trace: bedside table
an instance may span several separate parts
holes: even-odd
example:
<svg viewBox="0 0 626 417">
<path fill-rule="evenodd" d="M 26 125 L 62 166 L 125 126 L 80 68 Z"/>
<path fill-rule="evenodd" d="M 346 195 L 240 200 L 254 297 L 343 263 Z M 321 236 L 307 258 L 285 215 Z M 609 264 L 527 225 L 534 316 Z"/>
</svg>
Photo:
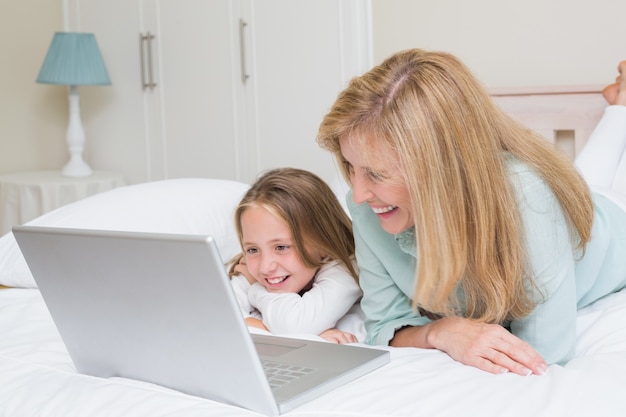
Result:
<svg viewBox="0 0 626 417">
<path fill-rule="evenodd" d="M 0 236 L 8 233 L 14 225 L 25 223 L 49 211 L 89 196 L 121 186 L 126 185 L 123 176 L 118 173 L 99 171 L 95 171 L 92 175 L 84 177 L 64 177 L 60 171 L 33 171 L 31 172 L 22 172 L 0 175 Z"/>
</svg>

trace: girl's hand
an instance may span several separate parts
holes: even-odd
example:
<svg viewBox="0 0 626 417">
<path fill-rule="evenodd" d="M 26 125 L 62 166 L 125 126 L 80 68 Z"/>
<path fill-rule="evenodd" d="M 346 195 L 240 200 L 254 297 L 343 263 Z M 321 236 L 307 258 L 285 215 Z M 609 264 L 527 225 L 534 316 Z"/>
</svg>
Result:
<svg viewBox="0 0 626 417">
<path fill-rule="evenodd" d="M 355 335 L 351 334 L 352 333 L 345 332 L 335 328 L 331 328 L 321 333 L 319 336 L 331 342 L 339 344 L 355 343 L 359 341 L 358 340 Z"/>
<path fill-rule="evenodd" d="M 427 325 L 419 327 L 407 327 L 399 330 L 392 341 L 392 346 L 413 346 L 439 349 L 445 352 L 454 359 L 464 364 L 469 365 L 494 374 L 510 372 L 525 376 L 532 374 L 543 375 L 548 369 L 546 362 L 529 344 L 512 334 L 500 325 L 480 323 L 472 320 L 458 317 L 447 317 L 432 322 Z"/>
<path fill-rule="evenodd" d="M 245 257 L 243 257 L 239 260 L 238 264 L 234 266 L 234 271 L 241 275 L 242 275 L 247 279 L 250 284 L 253 284 L 257 282 L 257 281 L 250 273 L 248 269 L 245 261 Z"/>
<path fill-rule="evenodd" d="M 256 318 L 252 317 L 248 317 L 244 319 L 246 323 L 249 327 L 253 327 L 261 329 L 266 331 L 270 330 L 264 325 L 262 321 Z"/>
</svg>

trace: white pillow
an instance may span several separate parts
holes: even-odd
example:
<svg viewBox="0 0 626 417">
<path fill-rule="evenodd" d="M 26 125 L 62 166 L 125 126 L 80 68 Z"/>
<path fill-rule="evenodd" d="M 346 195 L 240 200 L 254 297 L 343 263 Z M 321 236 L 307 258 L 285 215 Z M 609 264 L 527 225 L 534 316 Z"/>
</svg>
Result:
<svg viewBox="0 0 626 417">
<path fill-rule="evenodd" d="M 215 238 L 225 263 L 239 252 L 240 248 L 234 225 L 234 210 L 248 188 L 247 184 L 226 180 L 194 178 L 163 180 L 122 187 L 101 193 L 62 207 L 41 216 L 27 223 L 35 225 L 92 229 L 188 234 L 209 234 Z M 30 272 L 15 240 L 13 235 L 10 231 L 0 239 L 0 285 L 22 288 L 36 288 L 36 284 Z"/>
</svg>

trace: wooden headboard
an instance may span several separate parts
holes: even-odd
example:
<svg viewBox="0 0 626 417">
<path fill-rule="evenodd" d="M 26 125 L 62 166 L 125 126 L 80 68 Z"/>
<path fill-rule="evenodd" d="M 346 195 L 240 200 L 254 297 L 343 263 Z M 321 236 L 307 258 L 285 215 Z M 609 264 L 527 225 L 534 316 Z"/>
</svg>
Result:
<svg viewBox="0 0 626 417">
<path fill-rule="evenodd" d="M 532 88 L 491 89 L 490 92 L 495 102 L 499 105 L 514 118 L 545 137 L 573 158 L 578 154 L 600 119 L 607 104 L 601 94 L 602 86 L 567 86 Z"/>
</svg>

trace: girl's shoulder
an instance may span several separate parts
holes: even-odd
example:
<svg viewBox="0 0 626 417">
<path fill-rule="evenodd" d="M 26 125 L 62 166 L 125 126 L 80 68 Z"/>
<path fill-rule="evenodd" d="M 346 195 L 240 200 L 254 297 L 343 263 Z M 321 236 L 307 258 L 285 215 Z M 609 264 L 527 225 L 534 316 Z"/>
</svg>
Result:
<svg viewBox="0 0 626 417">
<path fill-rule="evenodd" d="M 347 267 L 342 263 L 336 260 L 330 260 L 322 265 L 318 271 L 314 278 L 314 282 L 318 282 L 329 279 L 334 279 L 349 280 L 356 283 L 356 282 L 350 273 Z M 353 264 L 355 268 L 358 268 L 355 260 L 353 260 Z"/>
</svg>

